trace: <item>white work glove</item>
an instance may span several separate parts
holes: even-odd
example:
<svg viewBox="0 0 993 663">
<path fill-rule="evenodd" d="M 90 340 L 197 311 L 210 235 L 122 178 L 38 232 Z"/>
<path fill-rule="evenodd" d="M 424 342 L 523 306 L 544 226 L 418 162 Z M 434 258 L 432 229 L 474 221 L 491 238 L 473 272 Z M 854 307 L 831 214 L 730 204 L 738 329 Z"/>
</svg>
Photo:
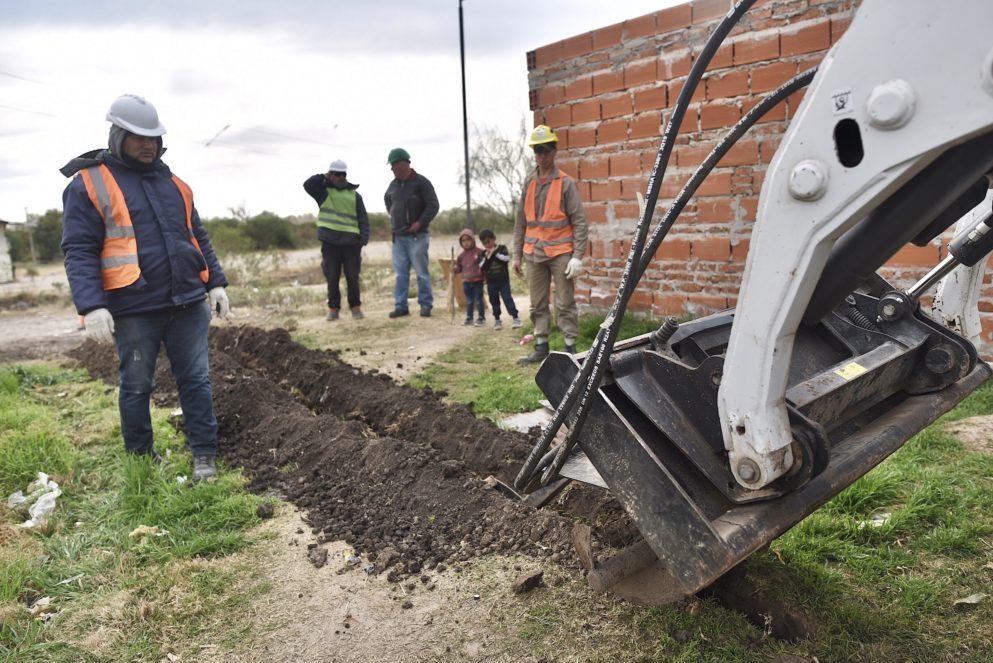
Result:
<svg viewBox="0 0 993 663">
<path fill-rule="evenodd" d="M 100 308 L 89 312 L 84 317 L 84 327 L 86 335 L 90 338 L 99 343 L 109 343 L 113 341 L 113 335 L 115 328 L 114 318 L 107 308 Z"/>
<path fill-rule="evenodd" d="M 208 300 L 209 306 L 214 315 L 222 318 L 226 317 L 230 311 L 230 306 L 228 297 L 223 287 L 215 287 L 208 291 Z"/>
<path fill-rule="evenodd" d="M 583 273 L 584 269 L 582 259 L 574 257 L 569 260 L 565 270 L 564 274 L 567 279 L 576 279 Z"/>
</svg>

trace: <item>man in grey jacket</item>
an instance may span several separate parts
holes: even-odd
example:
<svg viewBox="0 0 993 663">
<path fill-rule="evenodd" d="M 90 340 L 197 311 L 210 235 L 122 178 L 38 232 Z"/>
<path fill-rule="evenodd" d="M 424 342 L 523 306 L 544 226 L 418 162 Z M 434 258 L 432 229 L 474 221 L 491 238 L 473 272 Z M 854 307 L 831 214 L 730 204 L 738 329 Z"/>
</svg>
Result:
<svg viewBox="0 0 993 663">
<path fill-rule="evenodd" d="M 385 194 L 385 206 L 390 216 L 393 241 L 392 250 L 392 261 L 396 276 L 394 295 L 395 307 L 388 317 L 395 318 L 409 315 L 408 303 L 410 268 L 414 268 L 417 280 L 417 296 L 421 317 L 430 317 L 433 305 L 428 260 L 429 239 L 428 226 L 439 211 L 439 202 L 431 182 L 410 167 L 410 154 L 402 148 L 395 148 L 388 154 L 388 161 L 395 178 L 390 184 Z"/>
</svg>

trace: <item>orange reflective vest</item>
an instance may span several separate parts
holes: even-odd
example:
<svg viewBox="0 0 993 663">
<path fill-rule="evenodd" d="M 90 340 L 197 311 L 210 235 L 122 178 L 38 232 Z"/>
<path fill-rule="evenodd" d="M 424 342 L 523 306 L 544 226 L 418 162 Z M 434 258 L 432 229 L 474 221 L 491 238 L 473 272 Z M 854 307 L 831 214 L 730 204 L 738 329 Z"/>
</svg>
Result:
<svg viewBox="0 0 993 663">
<path fill-rule="evenodd" d="M 526 227 L 523 250 L 527 254 L 533 254 L 535 249 L 539 247 L 548 258 L 573 252 L 573 234 L 571 222 L 561 208 L 563 179 L 570 176 L 559 170 L 559 176 L 552 179 L 545 199 L 541 217 L 537 216 L 536 205 L 537 178 L 532 178 L 525 195 L 524 212 Z"/>
<path fill-rule="evenodd" d="M 80 171 L 89 198 L 104 222 L 105 238 L 101 256 L 101 268 L 104 291 L 126 287 L 137 281 L 141 274 L 138 262 L 137 244 L 130 214 L 124 194 L 107 165 L 101 164 Z M 190 187 L 173 174 L 172 180 L 183 198 L 190 241 L 202 253 L 192 227 L 193 196 Z M 206 266 L 199 274 L 201 280 L 206 284 L 210 275 Z"/>
</svg>

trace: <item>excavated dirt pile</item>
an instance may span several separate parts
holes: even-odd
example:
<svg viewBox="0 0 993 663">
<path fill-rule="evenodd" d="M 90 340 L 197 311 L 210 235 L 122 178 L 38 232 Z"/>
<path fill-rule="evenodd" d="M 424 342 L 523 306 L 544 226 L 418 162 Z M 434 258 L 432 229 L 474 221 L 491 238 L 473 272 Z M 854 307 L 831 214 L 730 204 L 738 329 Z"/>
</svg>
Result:
<svg viewBox="0 0 993 663">
<path fill-rule="evenodd" d="M 335 353 L 308 349 L 293 342 L 284 330 L 227 327 L 211 329 L 211 376 L 219 427 L 220 456 L 226 464 L 243 467 L 255 491 L 275 490 L 304 509 L 319 541 L 346 540 L 381 572 L 389 567 L 392 580 L 500 550 L 571 560 L 570 523 L 578 508 L 586 518 L 595 518 L 605 504 L 577 495 L 569 517 L 547 510 L 536 511 L 491 490 L 483 480 L 489 473 L 508 480 L 532 445 L 528 437 L 476 418 L 467 406 L 443 404 L 440 394 L 397 384 L 383 374 L 362 371 L 341 361 Z M 71 354 L 94 376 L 116 384 L 116 358 L 112 348 L 87 342 Z M 158 404 L 176 406 L 174 384 L 163 356 L 156 374 Z"/>
</svg>

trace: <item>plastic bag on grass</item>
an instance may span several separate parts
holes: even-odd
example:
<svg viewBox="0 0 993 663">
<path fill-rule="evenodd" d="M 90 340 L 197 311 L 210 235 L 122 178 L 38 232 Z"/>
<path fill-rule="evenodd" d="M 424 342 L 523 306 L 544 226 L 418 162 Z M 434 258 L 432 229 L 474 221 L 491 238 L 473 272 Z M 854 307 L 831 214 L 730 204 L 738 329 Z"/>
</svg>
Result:
<svg viewBox="0 0 993 663">
<path fill-rule="evenodd" d="M 47 474 L 39 471 L 38 478 L 27 486 L 27 496 L 21 491 L 17 491 L 9 496 L 7 503 L 11 510 L 23 516 L 25 509 L 29 519 L 16 527 L 31 528 L 40 524 L 55 510 L 57 498 L 62 494 L 58 483 L 49 479 Z"/>
</svg>

